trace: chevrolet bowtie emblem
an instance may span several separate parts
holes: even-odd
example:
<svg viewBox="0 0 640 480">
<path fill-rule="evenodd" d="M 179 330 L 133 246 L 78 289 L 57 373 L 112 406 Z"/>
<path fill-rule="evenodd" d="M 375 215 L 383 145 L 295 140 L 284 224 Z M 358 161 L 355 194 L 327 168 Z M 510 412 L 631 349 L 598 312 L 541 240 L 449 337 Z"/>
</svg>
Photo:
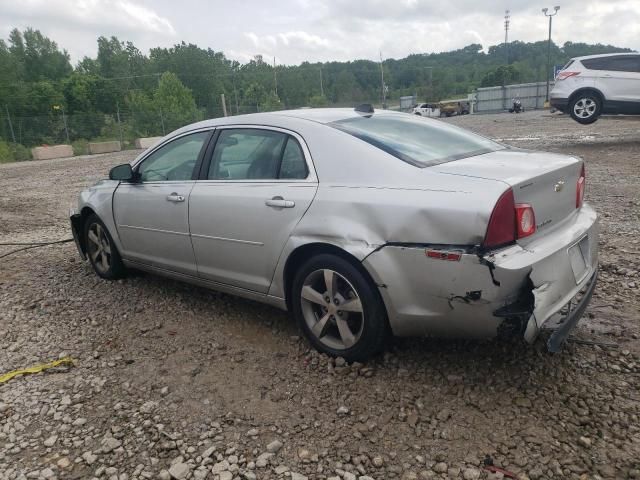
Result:
<svg viewBox="0 0 640 480">
<path fill-rule="evenodd" d="M 556 183 L 554 187 L 555 192 L 559 192 L 563 189 L 565 182 L 561 180 Z"/>
</svg>

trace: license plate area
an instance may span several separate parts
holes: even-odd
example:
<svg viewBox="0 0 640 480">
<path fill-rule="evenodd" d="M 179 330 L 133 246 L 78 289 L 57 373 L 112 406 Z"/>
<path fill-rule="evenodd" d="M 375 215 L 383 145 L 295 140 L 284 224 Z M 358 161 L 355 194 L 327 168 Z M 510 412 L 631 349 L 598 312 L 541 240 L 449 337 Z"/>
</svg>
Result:
<svg viewBox="0 0 640 480">
<path fill-rule="evenodd" d="M 586 235 L 568 249 L 568 254 L 572 270 L 575 278 L 576 284 L 580 284 L 586 277 L 589 272 L 590 258 L 589 237 Z"/>
</svg>

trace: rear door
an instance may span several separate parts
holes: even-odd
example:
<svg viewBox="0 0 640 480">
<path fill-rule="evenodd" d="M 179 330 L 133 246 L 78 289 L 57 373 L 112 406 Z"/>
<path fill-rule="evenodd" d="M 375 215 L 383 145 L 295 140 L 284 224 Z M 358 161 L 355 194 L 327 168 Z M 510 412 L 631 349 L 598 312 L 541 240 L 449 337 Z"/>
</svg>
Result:
<svg viewBox="0 0 640 480">
<path fill-rule="evenodd" d="M 198 275 L 206 279 L 262 293 L 267 293 L 279 258 L 290 233 L 309 207 L 317 189 L 317 179 L 306 144 L 297 134 L 281 129 L 253 126 L 220 128 L 214 139 L 215 147 L 203 167 L 200 179 L 192 190 L 189 203 L 189 218 L 192 241 L 198 267 Z"/>
<path fill-rule="evenodd" d="M 123 249 L 122 255 L 127 259 L 153 266 L 195 276 L 197 272 L 193 250 L 189 236 L 188 213 L 188 199 L 195 182 L 196 175 L 203 157 L 203 153 L 211 133 L 208 129 L 182 135 L 155 149 L 134 168 L 139 180 L 133 183 L 121 183 L 114 193 L 113 204 L 114 218 Z"/>
<path fill-rule="evenodd" d="M 616 102 L 612 105 L 621 112 L 627 111 L 638 107 L 640 103 L 640 56 L 634 55 L 620 55 L 622 56 L 605 57 L 582 61 L 585 66 L 598 70 L 597 86 L 602 90 L 605 95 L 607 101 Z"/>
</svg>

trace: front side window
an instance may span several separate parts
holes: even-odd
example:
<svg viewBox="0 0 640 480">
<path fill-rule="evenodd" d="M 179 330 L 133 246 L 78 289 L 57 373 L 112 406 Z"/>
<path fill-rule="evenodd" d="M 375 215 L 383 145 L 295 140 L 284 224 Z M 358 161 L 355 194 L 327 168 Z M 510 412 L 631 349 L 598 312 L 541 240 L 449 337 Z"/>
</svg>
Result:
<svg viewBox="0 0 640 480">
<path fill-rule="evenodd" d="M 204 131 L 183 136 L 163 146 L 148 156 L 141 164 L 138 169 L 140 181 L 145 182 L 170 181 L 182 181 L 191 180 L 196 163 L 201 150 L 210 132 Z"/>
<path fill-rule="evenodd" d="M 211 180 L 264 180 L 287 179 L 303 179 L 307 177 L 308 172 L 304 155 L 297 141 L 288 134 L 269 130 L 245 128 L 247 129 L 225 129 L 220 132 L 214 151 L 207 178 Z"/>
<path fill-rule="evenodd" d="M 427 119 L 413 115 L 377 113 L 371 116 L 361 116 L 337 121 L 329 124 L 334 127 L 366 142 L 412 165 L 422 168 L 481 154 L 504 149 L 502 145 L 480 136 L 441 121 Z"/>
</svg>

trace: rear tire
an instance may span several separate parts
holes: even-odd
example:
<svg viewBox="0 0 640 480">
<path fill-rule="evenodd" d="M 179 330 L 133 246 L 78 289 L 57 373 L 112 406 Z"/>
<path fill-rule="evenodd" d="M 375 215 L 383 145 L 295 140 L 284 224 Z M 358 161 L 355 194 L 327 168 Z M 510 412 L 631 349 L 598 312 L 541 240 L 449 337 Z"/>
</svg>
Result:
<svg viewBox="0 0 640 480">
<path fill-rule="evenodd" d="M 338 256 L 330 254 L 321 254 L 311 258 L 300 267 L 294 277 L 291 290 L 291 302 L 292 312 L 300 328 L 312 345 L 318 350 L 331 356 L 340 356 L 349 361 L 362 361 L 381 351 L 384 346 L 388 333 L 386 311 L 377 289 L 359 269 L 348 261 Z"/>
<path fill-rule="evenodd" d="M 571 101 L 568 106 L 568 110 L 572 118 L 579 123 L 584 124 L 584 125 L 594 123 L 600 115 L 602 111 L 602 101 L 599 95 L 593 92 L 588 91 L 577 94 Z"/>
<path fill-rule="evenodd" d="M 120 255 L 111 236 L 103 222 L 95 214 L 91 214 L 86 220 L 84 226 L 84 237 L 87 256 L 96 274 L 102 278 L 109 280 L 115 280 L 124 277 L 126 273 L 126 268 L 123 263 Z"/>
</svg>

